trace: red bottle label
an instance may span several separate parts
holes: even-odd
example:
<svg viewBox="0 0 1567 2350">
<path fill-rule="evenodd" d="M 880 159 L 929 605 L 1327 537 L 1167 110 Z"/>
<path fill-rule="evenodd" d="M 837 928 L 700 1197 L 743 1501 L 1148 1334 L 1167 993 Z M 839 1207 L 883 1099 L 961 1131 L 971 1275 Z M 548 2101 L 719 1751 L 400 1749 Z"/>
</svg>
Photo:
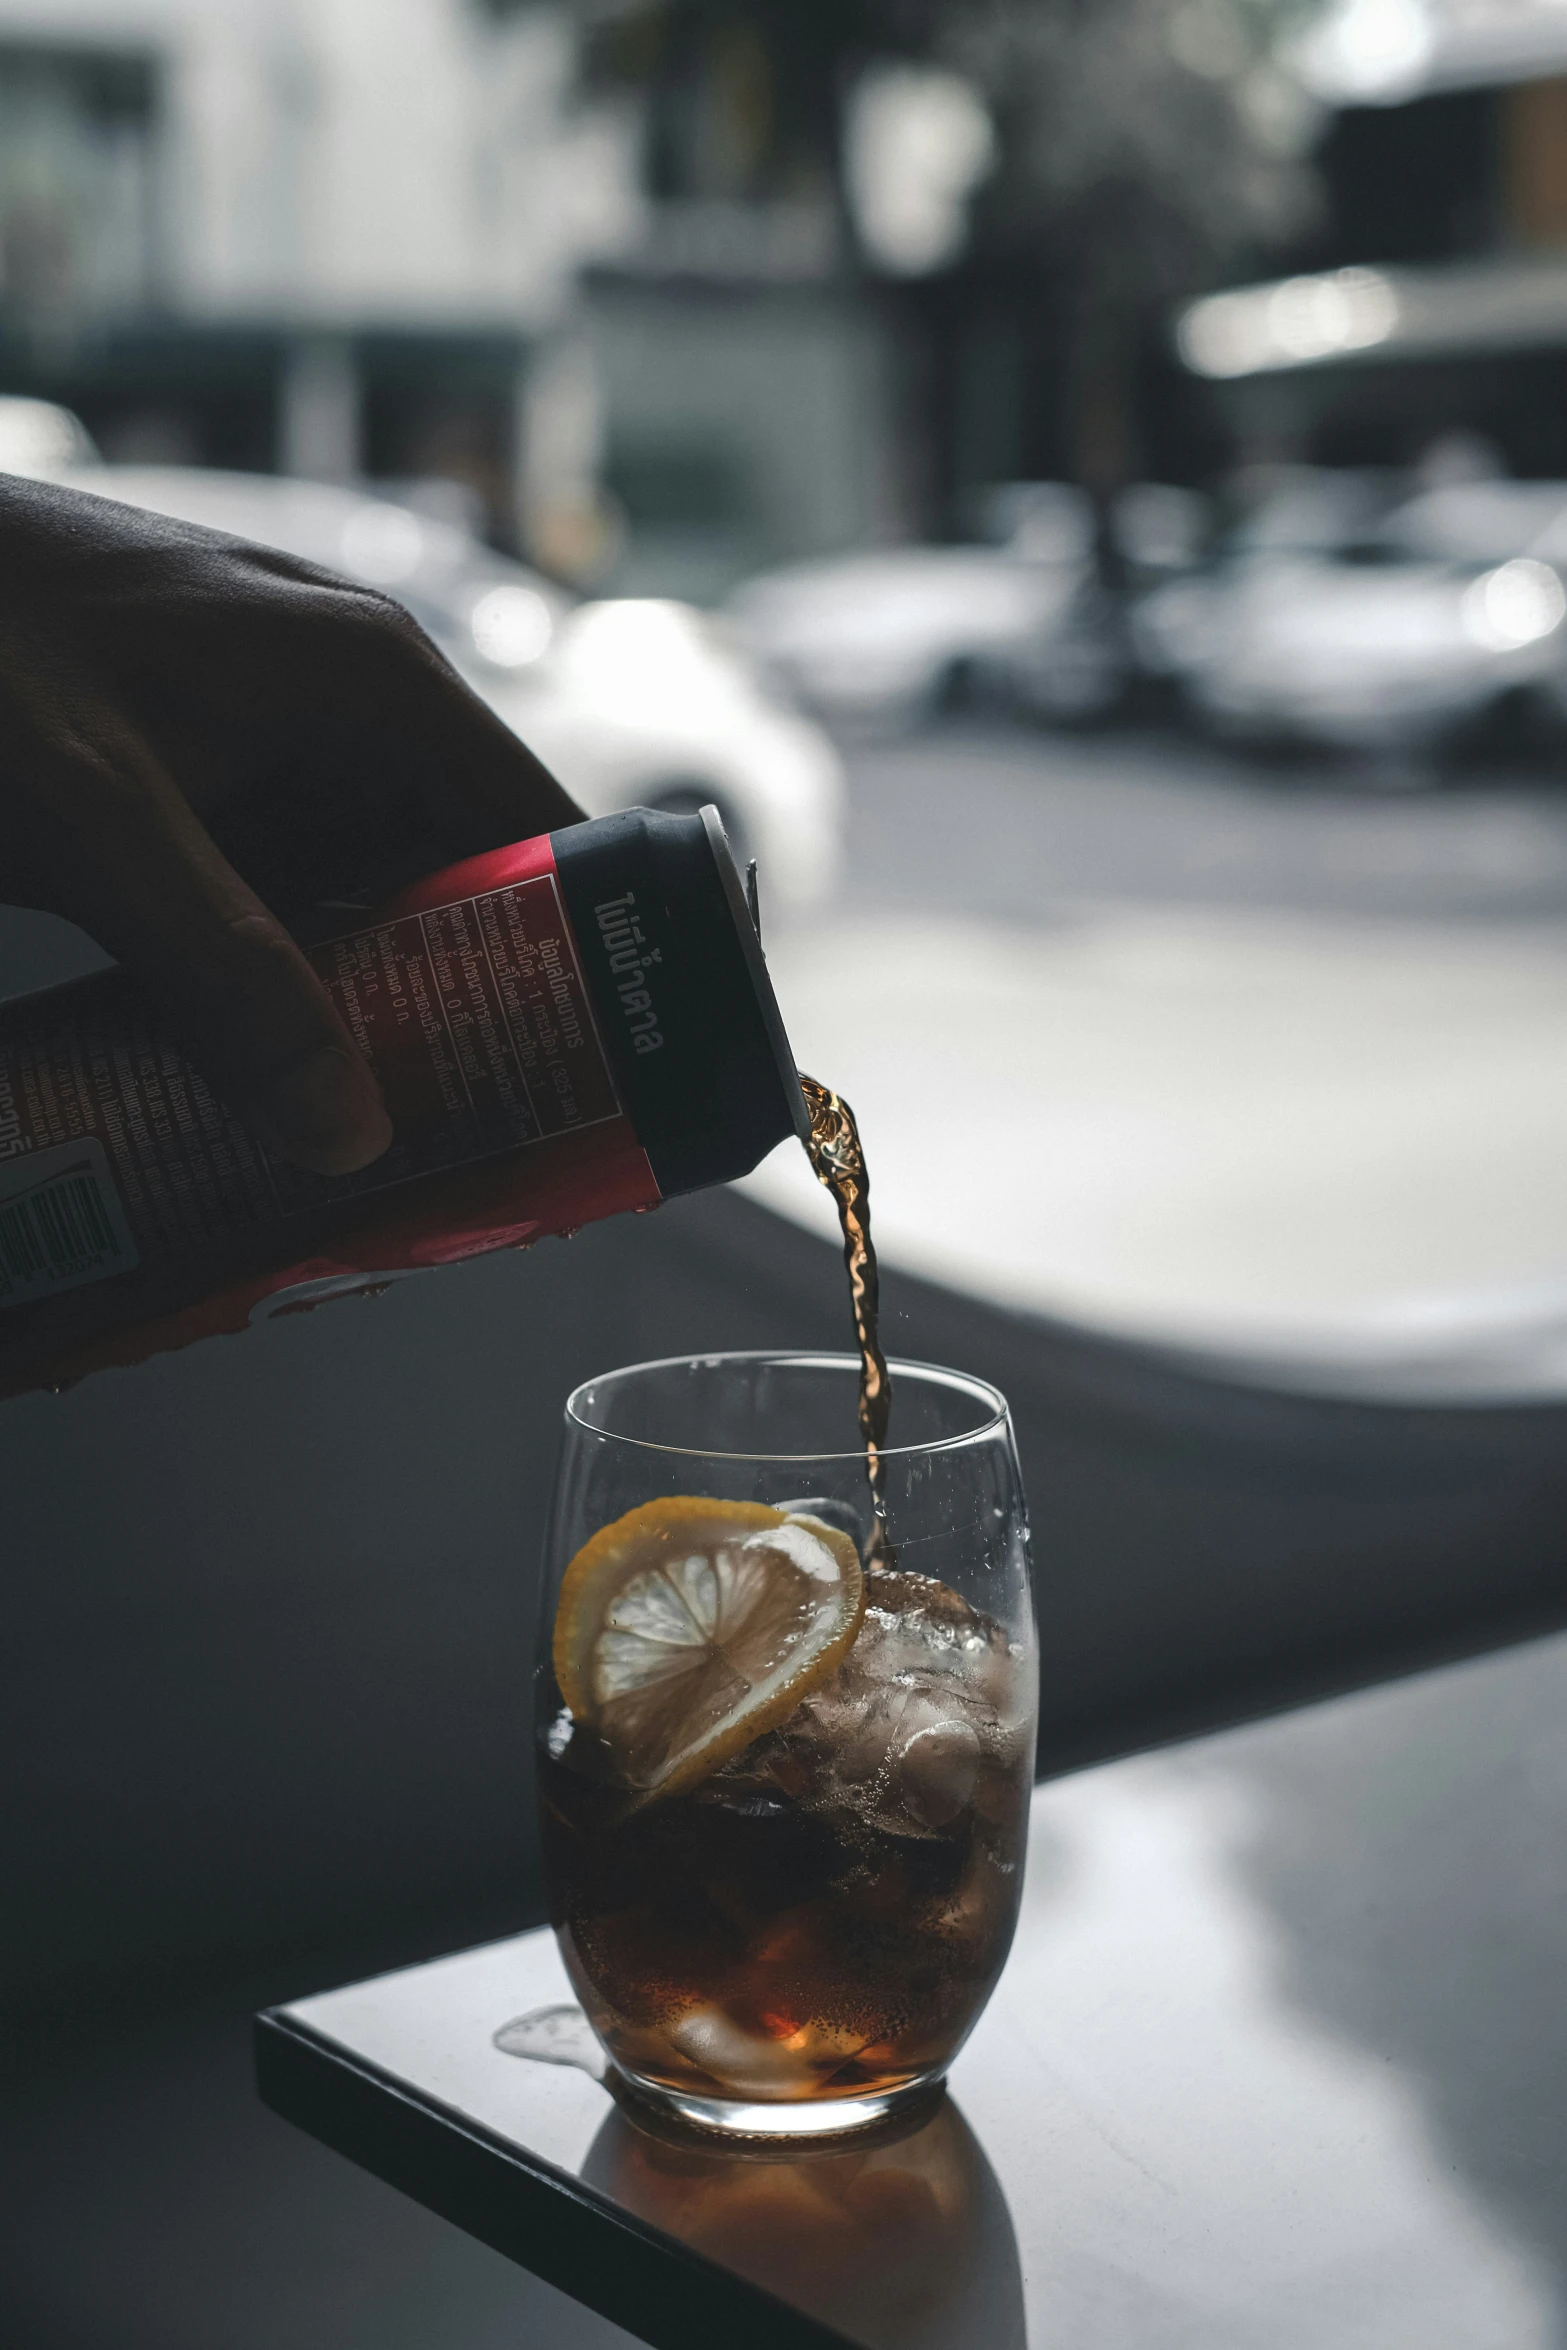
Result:
<svg viewBox="0 0 1567 2350">
<path fill-rule="evenodd" d="M 397 1136 L 390 1151 L 346 1185 L 357 1193 L 379 1191 L 430 1172 L 607 1123 L 621 1115 L 553 871 L 400 915 L 310 950 L 310 959 L 383 1086 Z M 343 1195 L 344 1179 L 325 1180 L 273 1163 L 272 1176 L 285 1212 Z"/>
<path fill-rule="evenodd" d="M 0 1026 L 0 1340 L 0 1392 L 242 1326 L 260 1304 L 300 1285 L 342 1286 L 511 1246 L 660 1199 L 648 1161 L 618 1101 L 546 837 L 474 859 L 418 885 L 367 925 L 306 951 L 384 1088 L 396 1138 L 384 1157 L 352 1178 L 321 1178 L 269 1155 L 161 1033 L 142 1000 L 114 980 L 16 1009 Z"/>
</svg>

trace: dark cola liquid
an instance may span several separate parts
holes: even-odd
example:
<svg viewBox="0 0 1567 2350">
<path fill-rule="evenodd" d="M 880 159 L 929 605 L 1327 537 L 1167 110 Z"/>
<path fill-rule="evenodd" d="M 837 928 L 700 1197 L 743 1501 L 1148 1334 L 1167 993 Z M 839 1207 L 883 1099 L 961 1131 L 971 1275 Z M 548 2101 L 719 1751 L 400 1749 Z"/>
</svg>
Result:
<svg viewBox="0 0 1567 2350">
<path fill-rule="evenodd" d="M 813 1172 L 833 1197 L 838 1212 L 850 1289 L 851 1312 L 861 1364 L 858 1404 L 859 1427 L 865 1447 L 873 1514 L 872 1533 L 867 1555 L 871 1564 L 895 1565 L 897 1556 L 888 1534 L 882 1454 L 886 1445 L 893 1387 L 879 1336 L 879 1273 L 871 1231 L 868 1169 L 855 1117 L 846 1101 L 816 1080 L 803 1074 L 799 1080 L 810 1116 L 810 1134 L 805 1146 Z"/>
<path fill-rule="evenodd" d="M 541 1742 L 539 1769 L 547 1882 L 562 1953 L 579 1999 L 612 2058 L 631 2076 L 688 2097 L 759 2103 L 877 2096 L 944 2071 L 982 2009 L 1005 1960 L 1015 1922 L 1032 1762 L 1032 1678 L 1023 1651 L 943 1583 L 899 1570 L 886 1519 L 884 1460 L 892 1387 L 878 1335 L 878 1285 L 864 1153 L 850 1106 L 813 1078 L 800 1080 L 812 1121 L 807 1155 L 838 1206 L 861 1369 L 858 1406 L 873 1513 L 866 1553 L 866 1616 L 845 1661 L 788 1718 L 687 1792 L 637 1805 L 603 1741 L 561 1709 Z"/>
<path fill-rule="evenodd" d="M 687 1793 L 632 1809 L 600 1741 L 562 1715 L 540 1752 L 543 1835 L 554 1922 L 576 1993 L 614 2060 L 633 2076 L 689 2096 L 760 2102 L 876 2095 L 945 2068 L 984 2005 L 1006 1955 L 1015 1922 L 1031 1764 L 1031 1684 L 1023 1658 L 998 1627 L 939 1582 L 886 1569 L 869 1575 L 867 1615 L 849 1656 L 789 1719 Z"/>
</svg>

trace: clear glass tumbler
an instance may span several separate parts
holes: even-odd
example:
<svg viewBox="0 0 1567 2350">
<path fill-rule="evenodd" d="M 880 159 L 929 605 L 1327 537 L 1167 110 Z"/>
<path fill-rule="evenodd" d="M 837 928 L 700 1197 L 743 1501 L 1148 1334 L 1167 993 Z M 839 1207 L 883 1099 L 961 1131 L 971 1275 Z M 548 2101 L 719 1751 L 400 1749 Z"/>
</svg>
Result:
<svg viewBox="0 0 1567 2350">
<path fill-rule="evenodd" d="M 872 1519 L 864 1453 L 855 1442 L 858 1362 L 850 1356 L 759 1353 L 653 1362 L 590 1380 L 570 1396 L 551 1530 L 536 1690 L 539 1783 L 550 1912 L 576 1993 L 613 2066 L 641 2096 L 701 2126 L 767 2137 L 840 2131 L 876 2122 L 941 2079 L 983 2008 L 1009 1951 L 1021 1887 L 1037 1710 L 1037 1658 L 1024 1497 L 1005 1399 L 979 1380 L 925 1365 L 894 1363 L 893 1442 L 883 1455 L 891 1562 L 867 1563 Z"/>
</svg>

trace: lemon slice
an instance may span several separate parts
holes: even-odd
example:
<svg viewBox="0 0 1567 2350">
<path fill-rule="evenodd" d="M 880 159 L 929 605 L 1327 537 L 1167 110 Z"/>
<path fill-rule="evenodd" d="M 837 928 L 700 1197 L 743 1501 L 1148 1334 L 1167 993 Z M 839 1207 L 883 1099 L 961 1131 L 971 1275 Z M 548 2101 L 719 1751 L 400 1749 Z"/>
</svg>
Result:
<svg viewBox="0 0 1567 2350">
<path fill-rule="evenodd" d="M 689 1788 L 794 1710 L 802 1697 L 835 1669 L 860 1629 L 865 1579 L 851 1538 L 811 1517 L 787 1515 L 759 1504 L 674 1496 L 640 1505 L 596 1534 L 572 1559 L 564 1577 L 555 1621 L 553 1657 L 561 1693 L 572 1714 L 602 1735 L 625 1779 L 643 1800 Z"/>
</svg>

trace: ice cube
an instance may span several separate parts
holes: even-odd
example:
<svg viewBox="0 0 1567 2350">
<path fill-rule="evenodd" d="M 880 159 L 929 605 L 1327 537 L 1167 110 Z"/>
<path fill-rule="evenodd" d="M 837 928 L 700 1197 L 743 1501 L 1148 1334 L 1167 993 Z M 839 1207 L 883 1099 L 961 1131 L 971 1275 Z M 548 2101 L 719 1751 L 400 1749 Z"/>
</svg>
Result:
<svg viewBox="0 0 1567 2350">
<path fill-rule="evenodd" d="M 856 1641 L 836 1673 L 809 1694 L 776 1740 L 780 1758 L 790 1756 L 799 1800 L 814 1806 L 847 1804 L 880 1826 L 917 1837 L 942 1833 L 969 1808 L 986 1757 L 999 1760 L 1013 1739 L 1012 1720 L 1027 1724 L 1027 1695 L 1018 1662 L 1000 1628 L 944 1585 L 920 1576 L 884 1571 L 869 1577 L 866 1614 Z"/>
<path fill-rule="evenodd" d="M 948 1826 L 971 1804 L 983 1756 L 979 1736 L 971 1724 L 962 1719 L 939 1721 L 920 1728 L 904 1742 L 892 1762 L 890 1789 L 906 1814 L 920 1826 L 938 1829 Z"/>
<path fill-rule="evenodd" d="M 1002 1626 L 936 1580 L 914 1574 L 882 1574 L 869 1578 L 867 1622 L 873 1624 L 872 1638 L 865 1650 L 864 1669 L 893 1674 L 911 1685 L 950 1690 L 958 1713 L 973 1725 L 989 1753 L 1016 1757 L 1020 1739 L 1027 1735 L 1034 1708 L 1034 1679 L 1024 1645 L 1010 1640 Z M 858 1654 L 865 1637 L 863 1631 L 850 1660 Z"/>
<path fill-rule="evenodd" d="M 945 1904 L 936 1922 L 941 1933 L 980 1966 L 990 1961 L 1017 1900 L 1018 1886 L 1016 1864 L 1003 1861 L 984 1839 L 974 1841 L 962 1880 Z"/>
<path fill-rule="evenodd" d="M 672 2046 L 691 2063 L 707 2073 L 731 2096 L 771 2101 L 803 2096 L 866 2044 L 864 2035 L 810 2022 L 780 2038 L 746 2028 L 719 2007 L 693 2009 L 668 2033 Z"/>
</svg>

